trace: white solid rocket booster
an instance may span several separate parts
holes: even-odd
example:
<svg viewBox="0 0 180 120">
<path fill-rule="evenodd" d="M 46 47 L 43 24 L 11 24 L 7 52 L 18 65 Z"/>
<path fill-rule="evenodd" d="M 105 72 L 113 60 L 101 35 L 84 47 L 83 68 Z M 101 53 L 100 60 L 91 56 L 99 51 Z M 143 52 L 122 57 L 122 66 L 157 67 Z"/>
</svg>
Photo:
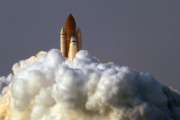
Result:
<svg viewBox="0 0 180 120">
<path fill-rule="evenodd" d="M 68 59 L 72 61 L 78 51 L 78 46 L 76 38 L 73 36 L 72 35 L 70 42 L 69 50 L 68 55 Z"/>
<path fill-rule="evenodd" d="M 80 50 L 82 46 L 81 33 L 81 31 L 79 27 L 76 32 L 77 38 L 78 48 L 78 52 Z"/>
<path fill-rule="evenodd" d="M 67 50 L 66 46 L 67 48 L 66 43 L 66 37 L 65 32 L 63 26 L 60 33 L 60 40 L 61 38 L 60 43 L 60 49 L 63 56 L 65 57 L 67 53 Z"/>
</svg>

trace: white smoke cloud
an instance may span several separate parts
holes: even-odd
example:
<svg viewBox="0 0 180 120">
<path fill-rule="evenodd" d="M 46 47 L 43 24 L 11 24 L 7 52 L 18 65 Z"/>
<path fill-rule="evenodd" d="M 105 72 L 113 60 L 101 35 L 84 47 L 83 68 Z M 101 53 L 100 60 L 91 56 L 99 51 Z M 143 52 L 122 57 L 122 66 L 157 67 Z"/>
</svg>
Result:
<svg viewBox="0 0 180 120">
<path fill-rule="evenodd" d="M 13 73 L 15 74 L 10 76 L 8 81 L 12 81 L 10 84 L 10 88 L 12 95 L 11 113 L 12 113 L 10 120 L 180 120 L 180 95 L 167 87 L 163 86 L 148 73 L 139 72 L 124 66 L 119 66 L 113 63 L 102 63 L 96 58 L 92 56 L 86 51 L 83 50 L 77 53 L 77 54 L 73 61 L 69 61 L 64 59 L 58 50 L 53 49 L 48 52 L 41 52 L 35 56 L 27 60 L 21 61 L 13 66 Z M 9 83 L 4 81 L 8 78 L 0 78 L 0 87 L 1 89 Z"/>
<path fill-rule="evenodd" d="M 5 90 L 6 86 L 8 86 L 9 82 L 10 83 L 12 78 L 12 74 L 9 74 L 7 77 L 5 76 L 0 77 L 0 95 L 2 95 Z"/>
</svg>

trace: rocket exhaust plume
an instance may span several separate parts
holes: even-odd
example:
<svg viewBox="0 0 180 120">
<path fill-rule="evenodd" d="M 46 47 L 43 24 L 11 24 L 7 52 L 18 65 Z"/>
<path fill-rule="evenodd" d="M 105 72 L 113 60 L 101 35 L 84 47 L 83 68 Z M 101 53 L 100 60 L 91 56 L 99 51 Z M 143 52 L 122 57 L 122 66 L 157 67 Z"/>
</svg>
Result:
<svg viewBox="0 0 180 120">
<path fill-rule="evenodd" d="M 180 120 L 180 94 L 176 91 L 160 83 L 151 75 L 145 72 L 140 72 L 125 66 L 120 66 L 113 63 L 104 63 L 95 57 L 91 55 L 85 50 L 79 50 L 77 43 L 77 36 L 71 36 L 70 38 L 68 50 L 72 52 L 63 52 L 56 49 L 53 49 L 47 52 L 41 51 L 38 54 L 27 59 L 14 64 L 12 68 L 13 74 L 10 74 L 6 77 L 0 77 L 0 120 Z M 62 31 L 63 35 L 67 34 L 67 27 L 64 26 Z"/>
<path fill-rule="evenodd" d="M 78 51 L 81 49 L 81 32 L 79 28 L 77 30 L 76 27 L 76 23 L 74 17 L 70 14 L 67 19 L 63 27 L 62 28 L 60 33 L 60 37 L 61 49 L 60 49 L 63 56 L 71 60 L 73 60 L 73 59 Z M 73 41 L 71 40 L 72 38 L 73 40 Z"/>
</svg>

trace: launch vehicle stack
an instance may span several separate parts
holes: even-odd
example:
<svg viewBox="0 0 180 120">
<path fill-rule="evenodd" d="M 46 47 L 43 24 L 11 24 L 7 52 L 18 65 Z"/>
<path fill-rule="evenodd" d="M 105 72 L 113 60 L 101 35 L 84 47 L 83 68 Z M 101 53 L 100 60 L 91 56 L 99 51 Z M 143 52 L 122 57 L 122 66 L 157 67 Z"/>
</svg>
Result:
<svg viewBox="0 0 180 120">
<path fill-rule="evenodd" d="M 76 28 L 76 23 L 74 17 L 70 14 L 67 19 L 64 25 L 61 29 L 60 36 L 60 50 L 61 52 L 64 57 L 70 59 L 68 60 L 73 60 L 73 59 L 78 51 L 81 49 L 81 33 L 80 28 Z"/>
</svg>

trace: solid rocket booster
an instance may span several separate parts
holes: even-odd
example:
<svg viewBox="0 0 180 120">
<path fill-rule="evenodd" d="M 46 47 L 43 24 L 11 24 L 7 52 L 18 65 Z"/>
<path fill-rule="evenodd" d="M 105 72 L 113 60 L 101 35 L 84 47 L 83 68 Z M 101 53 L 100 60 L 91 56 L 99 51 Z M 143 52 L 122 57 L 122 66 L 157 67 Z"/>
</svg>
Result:
<svg viewBox="0 0 180 120">
<path fill-rule="evenodd" d="M 60 49 L 63 56 L 67 56 L 67 50 L 66 46 L 67 48 L 66 43 L 66 36 L 63 26 L 60 33 L 60 40 L 61 38 L 60 43 L 60 47 L 61 45 Z"/>
<path fill-rule="evenodd" d="M 77 30 L 76 27 L 76 23 L 74 17 L 70 14 L 67 19 L 64 25 L 61 30 L 60 35 L 60 42 L 61 46 L 60 50 L 63 56 L 71 60 L 73 60 L 73 59 L 78 51 L 81 49 L 81 32 L 79 28 Z"/>
<path fill-rule="evenodd" d="M 77 38 L 78 48 L 78 52 L 81 48 L 82 43 L 81 38 L 81 33 L 80 28 L 78 28 L 76 34 L 77 32 Z"/>
<path fill-rule="evenodd" d="M 78 47 L 76 38 L 72 36 L 70 42 L 69 51 L 68 55 L 68 59 L 72 61 L 78 51 Z"/>
</svg>

